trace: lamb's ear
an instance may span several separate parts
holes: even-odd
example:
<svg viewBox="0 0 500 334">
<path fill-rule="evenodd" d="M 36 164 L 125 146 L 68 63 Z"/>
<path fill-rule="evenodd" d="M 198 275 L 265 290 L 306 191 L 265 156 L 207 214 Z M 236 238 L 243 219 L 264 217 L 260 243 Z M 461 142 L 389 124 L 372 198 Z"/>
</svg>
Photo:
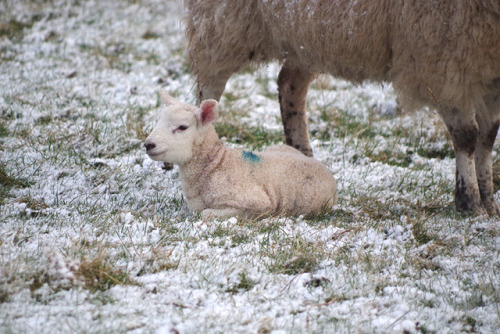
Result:
<svg viewBox="0 0 500 334">
<path fill-rule="evenodd" d="M 216 120 L 218 115 L 218 103 L 216 100 L 210 99 L 202 102 L 200 106 L 199 114 L 197 115 L 200 119 L 203 125 L 207 124 Z"/>
<path fill-rule="evenodd" d="M 165 103 L 166 106 L 169 106 L 175 104 L 179 104 L 180 102 L 176 99 L 174 97 L 170 96 L 168 92 L 164 90 L 160 90 L 160 96 L 161 100 Z"/>
</svg>

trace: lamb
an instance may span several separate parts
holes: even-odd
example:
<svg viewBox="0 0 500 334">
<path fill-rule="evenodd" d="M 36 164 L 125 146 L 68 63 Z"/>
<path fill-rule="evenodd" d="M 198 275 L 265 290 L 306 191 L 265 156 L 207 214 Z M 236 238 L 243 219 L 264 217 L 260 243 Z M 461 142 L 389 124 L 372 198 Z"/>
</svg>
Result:
<svg viewBox="0 0 500 334">
<path fill-rule="evenodd" d="M 304 155 L 296 149 L 283 145 L 273 146 L 262 152 L 256 153 L 228 148 L 220 141 L 212 123 L 216 120 L 218 113 L 218 102 L 214 100 L 204 100 L 199 108 L 178 101 L 163 91 L 161 97 L 167 106 L 162 112 L 161 119 L 144 143 L 147 153 L 151 159 L 178 165 L 182 188 L 190 211 L 201 212 L 203 219 L 214 217 L 223 218 L 237 216 L 254 219 L 275 215 L 313 215 L 332 208 L 337 202 L 336 181 L 328 169 L 318 161 Z"/>
<path fill-rule="evenodd" d="M 287 144 L 298 149 L 306 155 L 312 156 L 305 115 L 305 100 L 309 84 L 318 73 L 326 73 L 358 83 L 365 80 L 392 82 L 401 105 L 407 111 L 426 105 L 436 108 L 444 121 L 451 136 L 456 156 L 456 180 L 455 203 L 457 210 L 465 214 L 481 214 L 500 215 L 500 209 L 493 197 L 492 160 L 491 155 L 500 122 L 500 0 L 448 1 L 334 0 L 292 0 L 185 0 L 188 44 L 188 51 L 193 72 L 197 76 L 198 103 L 205 99 L 219 99 L 230 76 L 245 66 L 277 60 L 283 63 L 278 79 L 280 107 Z"/>
</svg>

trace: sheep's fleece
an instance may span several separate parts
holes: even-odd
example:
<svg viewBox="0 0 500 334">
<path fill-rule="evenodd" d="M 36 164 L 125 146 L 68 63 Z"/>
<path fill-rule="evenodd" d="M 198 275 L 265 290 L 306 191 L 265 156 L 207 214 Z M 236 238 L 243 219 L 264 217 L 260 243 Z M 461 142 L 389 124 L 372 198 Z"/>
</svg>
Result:
<svg viewBox="0 0 500 334">
<path fill-rule="evenodd" d="M 218 102 L 214 100 L 202 101 L 200 108 L 181 103 L 163 91 L 161 95 L 167 106 L 162 112 L 161 120 L 146 140 L 145 145 L 148 155 L 154 160 L 177 164 L 184 194 L 187 200 L 188 208 L 192 211 L 201 213 L 203 218 L 239 216 L 250 218 L 261 218 L 273 215 L 308 215 L 321 213 L 331 209 L 337 202 L 336 181 L 328 169 L 318 161 L 288 146 L 273 146 L 262 152 L 256 152 L 227 148 L 219 139 L 212 123 L 217 117 Z"/>
<path fill-rule="evenodd" d="M 283 63 L 278 79 L 279 98 L 286 143 L 307 155 L 312 156 L 305 114 L 306 96 L 310 83 L 318 73 L 327 73 L 358 83 L 366 80 L 391 82 L 398 94 L 400 104 L 406 111 L 426 105 L 436 108 L 450 132 L 456 155 L 456 180 L 455 203 L 458 210 L 465 214 L 500 214 L 500 209 L 494 199 L 491 153 L 500 122 L 500 0 L 230 0 L 184 0 L 190 63 L 198 85 L 198 103 L 206 99 L 219 99 L 230 76 L 250 64 L 259 64 L 277 60 Z"/>
</svg>

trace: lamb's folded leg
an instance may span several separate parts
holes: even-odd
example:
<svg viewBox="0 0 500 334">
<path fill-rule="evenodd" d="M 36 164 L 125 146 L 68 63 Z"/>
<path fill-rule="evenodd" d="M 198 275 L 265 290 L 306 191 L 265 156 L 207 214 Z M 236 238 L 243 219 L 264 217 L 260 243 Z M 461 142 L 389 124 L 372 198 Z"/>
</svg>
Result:
<svg viewBox="0 0 500 334">
<path fill-rule="evenodd" d="M 306 97 L 309 85 L 315 75 L 306 69 L 292 66 L 286 62 L 279 73 L 278 82 L 279 97 L 282 119 L 286 140 L 286 144 L 299 150 L 307 156 L 313 156 L 312 149 L 310 143 L 305 110 L 306 104 Z"/>
<path fill-rule="evenodd" d="M 201 214 L 202 219 L 204 220 L 208 220 L 218 218 L 227 219 L 225 218 L 235 217 L 239 216 L 241 214 L 241 210 L 240 210 L 233 208 L 228 208 L 226 209 L 204 209 Z"/>
</svg>

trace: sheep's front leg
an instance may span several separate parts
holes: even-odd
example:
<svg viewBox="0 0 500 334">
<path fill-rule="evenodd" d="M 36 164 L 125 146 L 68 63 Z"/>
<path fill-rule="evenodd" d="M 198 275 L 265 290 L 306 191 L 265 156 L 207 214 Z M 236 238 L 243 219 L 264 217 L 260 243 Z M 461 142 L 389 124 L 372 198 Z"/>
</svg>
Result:
<svg viewBox="0 0 500 334">
<path fill-rule="evenodd" d="M 477 215 L 484 214 L 485 212 L 482 206 L 476 174 L 475 163 L 475 152 L 478 139 L 479 131 L 478 125 L 472 112 L 464 112 L 455 108 L 446 107 L 440 106 L 439 111 L 444 120 L 452 138 L 456 157 L 456 178 L 455 201 L 456 209 L 463 214 L 472 214 Z"/>
<path fill-rule="evenodd" d="M 492 160 L 492 150 L 498 130 L 500 121 L 500 98 L 485 98 L 485 104 L 487 108 L 486 113 L 477 113 L 476 117 L 479 127 L 479 136 L 475 154 L 475 163 L 478 186 L 483 206 L 489 215 L 500 215 L 500 209 L 493 197 L 494 190 L 493 185 Z"/>
<path fill-rule="evenodd" d="M 307 156 L 314 156 L 310 144 L 305 110 L 306 102 L 306 97 L 309 85 L 314 78 L 314 74 L 300 68 L 291 66 L 285 62 L 279 74 L 278 81 L 279 99 L 282 119 L 286 140 L 286 144 L 299 150 Z"/>
</svg>

